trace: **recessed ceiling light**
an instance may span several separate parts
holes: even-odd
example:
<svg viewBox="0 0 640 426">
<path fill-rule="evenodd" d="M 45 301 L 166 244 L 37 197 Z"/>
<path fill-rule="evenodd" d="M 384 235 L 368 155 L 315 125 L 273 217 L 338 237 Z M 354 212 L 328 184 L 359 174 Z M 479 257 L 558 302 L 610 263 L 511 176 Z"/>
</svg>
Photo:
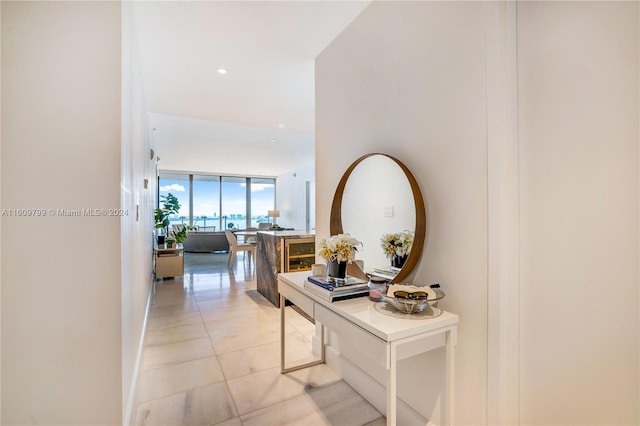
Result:
<svg viewBox="0 0 640 426">
<path fill-rule="evenodd" d="M 225 68 L 219 67 L 221 68 L 217 68 L 217 73 L 223 75 L 228 73 L 228 70 Z"/>
<path fill-rule="evenodd" d="M 271 142 L 276 142 L 276 139 L 270 139 Z"/>
<path fill-rule="evenodd" d="M 281 123 L 276 126 L 281 129 L 285 128 L 285 125 Z"/>
</svg>

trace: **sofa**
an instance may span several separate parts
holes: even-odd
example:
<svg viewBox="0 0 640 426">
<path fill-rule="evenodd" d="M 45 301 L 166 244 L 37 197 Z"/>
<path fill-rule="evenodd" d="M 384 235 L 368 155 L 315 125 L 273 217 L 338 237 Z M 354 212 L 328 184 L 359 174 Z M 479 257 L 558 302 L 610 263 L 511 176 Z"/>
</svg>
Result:
<svg viewBox="0 0 640 426">
<path fill-rule="evenodd" d="M 188 237 L 183 242 L 183 247 L 186 252 L 200 252 L 229 251 L 229 245 L 225 233 L 222 231 L 213 232 L 200 231 L 196 232 L 188 232 Z"/>
</svg>

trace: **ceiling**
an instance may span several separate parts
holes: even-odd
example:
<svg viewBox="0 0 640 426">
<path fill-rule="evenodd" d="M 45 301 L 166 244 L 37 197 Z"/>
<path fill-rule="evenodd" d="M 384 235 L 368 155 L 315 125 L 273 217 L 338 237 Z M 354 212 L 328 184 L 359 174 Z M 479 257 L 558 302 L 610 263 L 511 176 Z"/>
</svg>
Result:
<svg viewBox="0 0 640 426">
<path fill-rule="evenodd" d="M 159 169 L 255 176 L 278 176 L 314 162 L 314 60 L 370 2 L 364 1 L 134 1 L 134 11 L 140 55 L 140 63 L 156 151 L 160 158 Z M 221 67 L 229 71 L 224 76 L 216 71 Z"/>
</svg>

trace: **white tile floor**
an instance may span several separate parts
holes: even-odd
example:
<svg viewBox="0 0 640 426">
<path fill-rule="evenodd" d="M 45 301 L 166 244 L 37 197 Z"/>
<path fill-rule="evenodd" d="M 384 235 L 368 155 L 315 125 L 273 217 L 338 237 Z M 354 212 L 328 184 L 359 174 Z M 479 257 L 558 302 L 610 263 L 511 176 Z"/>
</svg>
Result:
<svg viewBox="0 0 640 426">
<path fill-rule="evenodd" d="M 324 364 L 284 375 L 280 374 L 279 311 L 256 291 L 255 274 L 240 258 L 232 270 L 226 266 L 226 255 L 196 254 L 188 253 L 185 258 L 185 274 L 183 278 L 158 281 L 152 304 L 136 393 L 135 425 L 361 425 L 377 426 L 386 424 L 384 417 Z M 315 326 L 287 307 L 287 360 L 294 363 L 303 362 L 311 357 L 311 338 Z"/>
</svg>

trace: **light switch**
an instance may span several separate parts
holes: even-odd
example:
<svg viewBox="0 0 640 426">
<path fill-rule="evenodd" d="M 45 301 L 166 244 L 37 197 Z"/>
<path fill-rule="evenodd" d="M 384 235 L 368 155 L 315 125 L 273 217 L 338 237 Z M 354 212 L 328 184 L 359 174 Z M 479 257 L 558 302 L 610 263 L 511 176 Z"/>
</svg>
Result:
<svg viewBox="0 0 640 426">
<path fill-rule="evenodd" d="M 393 206 L 385 206 L 384 209 L 384 217 L 393 217 L 394 215 L 394 210 Z"/>
</svg>

